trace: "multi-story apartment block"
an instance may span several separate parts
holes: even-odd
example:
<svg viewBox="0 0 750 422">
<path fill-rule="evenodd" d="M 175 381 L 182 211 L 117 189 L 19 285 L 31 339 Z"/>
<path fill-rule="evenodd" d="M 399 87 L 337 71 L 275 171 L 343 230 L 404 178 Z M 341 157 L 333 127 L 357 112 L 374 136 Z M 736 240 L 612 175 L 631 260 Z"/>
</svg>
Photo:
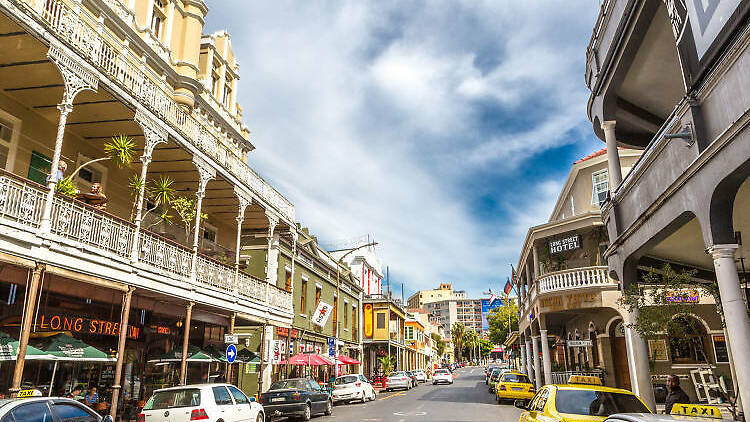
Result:
<svg viewBox="0 0 750 422">
<path fill-rule="evenodd" d="M 454 291 L 451 283 L 441 283 L 438 289 L 426 290 L 419 290 L 407 299 L 407 305 L 411 308 L 424 308 L 425 304 L 434 302 L 457 299 L 466 299 L 466 291 Z"/>
<path fill-rule="evenodd" d="M 705 353 L 690 357 L 689 365 L 713 365 L 711 345 L 719 344 L 721 360 L 731 361 L 732 389 L 739 392 L 745 415 L 750 414 L 750 322 L 739 277 L 745 278 L 744 259 L 750 256 L 750 247 L 744 244 L 742 235 L 750 230 L 748 207 L 750 195 L 750 132 L 749 125 L 750 91 L 747 77 L 750 73 L 750 2 L 739 0 L 707 2 L 698 1 L 604 0 L 586 55 L 585 80 L 591 92 L 587 110 L 595 134 L 606 143 L 610 173 L 609 198 L 601 209 L 610 242 L 605 254 L 611 275 L 625 290 L 639 281 L 638 270 L 653 259 L 703 271 L 704 280 L 718 285 L 726 324 L 726 339 L 699 320 L 689 320 L 688 325 L 695 326 L 692 335 L 701 339 Z M 628 348 L 628 365 L 632 389 L 654 409 L 654 400 L 648 342 L 626 323 L 624 334 Z M 618 146 L 642 149 L 642 156 L 626 175 L 620 178 Z M 682 347 L 678 345 L 667 356 L 667 363 L 680 365 Z"/>
<path fill-rule="evenodd" d="M 450 333 L 452 326 L 457 323 L 463 324 L 467 329 L 482 334 L 482 320 L 481 299 L 464 299 L 451 299 L 425 303 L 422 308 L 429 312 L 442 327 L 446 333 Z M 464 297 L 466 292 L 460 292 Z"/>
<path fill-rule="evenodd" d="M 211 378 L 224 369 L 218 364 L 188 365 L 187 358 L 196 349 L 224 348 L 224 333 L 232 333 L 235 324 L 288 326 L 293 319 L 292 292 L 277 284 L 276 270 L 261 278 L 244 271 L 250 263 L 240 260 L 240 234 L 247 230 L 262 232 L 267 240 L 268 268 L 278 267 L 277 241 L 282 234 L 294 244 L 297 238 L 293 205 L 252 169 L 246 159 L 253 148 L 236 99 L 240 73 L 227 32 L 202 35 L 207 5 L 201 0 L 0 0 L 0 211 L 0 297 L 0 330 L 19 336 L 17 363 L 0 367 L 0 389 L 14 391 L 37 380 L 55 385 L 57 395 L 77 383 L 100 386 L 100 391 L 115 391 L 107 400 L 115 412 L 121 394 L 136 400 L 147 396 L 153 388 Z M 83 371 L 76 360 L 60 365 L 54 375 L 50 365 L 28 365 L 24 357 L 27 344 L 36 344 L 41 337 L 63 332 L 103 351 L 114 350 L 111 364 L 94 365 Z M 236 370 L 227 375 L 236 380 Z M 110 329 L 82 329 L 102 326 Z"/>
</svg>

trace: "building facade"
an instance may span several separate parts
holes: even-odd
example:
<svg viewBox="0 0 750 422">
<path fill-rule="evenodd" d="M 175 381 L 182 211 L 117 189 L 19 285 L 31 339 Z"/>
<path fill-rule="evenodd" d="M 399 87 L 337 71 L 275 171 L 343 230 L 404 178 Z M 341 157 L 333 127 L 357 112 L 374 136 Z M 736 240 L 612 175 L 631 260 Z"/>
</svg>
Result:
<svg viewBox="0 0 750 422">
<path fill-rule="evenodd" d="M 337 261 L 340 259 L 354 272 L 358 279 L 362 290 L 365 295 L 381 294 L 383 291 L 383 282 L 384 278 L 382 269 L 383 265 L 382 260 L 377 256 L 377 252 L 374 245 L 363 247 L 362 246 L 371 243 L 369 236 L 351 244 L 348 248 L 330 252 L 331 256 Z M 358 248 L 352 252 L 350 252 L 353 248 Z"/>
<path fill-rule="evenodd" d="M 401 302 L 395 300 L 387 294 L 369 295 L 363 298 L 362 345 L 364 352 L 364 365 L 363 374 L 374 380 L 380 379 L 384 374 L 379 358 L 389 357 L 394 363 L 394 370 L 405 370 L 407 364 L 406 357 L 406 345 L 404 337 L 404 329 L 406 314 Z"/>
<path fill-rule="evenodd" d="M 0 330 L 19 340 L 19 353 L 13 365 L 4 364 L 0 370 L 0 390 L 17 391 L 21 386 L 53 384 L 54 393 L 61 394 L 78 384 L 100 387 L 109 403 L 117 403 L 123 394 L 136 403 L 158 387 L 215 378 L 224 371 L 232 378 L 238 375 L 216 360 L 188 364 L 187 357 L 194 350 L 223 350 L 223 334 L 233 332 L 235 324 L 289 326 L 293 319 L 292 293 L 270 279 L 250 275 L 240 263 L 239 242 L 242 230 L 261 230 L 270 238 L 282 234 L 295 238 L 294 206 L 247 165 L 247 155 L 254 149 L 236 100 L 239 72 L 228 33 L 201 34 L 207 7 L 202 0 L 129 0 L 125 1 L 1 0 L 0 5 L 0 41 L 4 50 L 0 82 L 0 233 L 0 295 L 6 303 L 0 307 Z M 26 344 L 43 345 L 49 336 L 69 336 L 106 352 L 110 361 L 97 364 L 74 359 L 56 366 L 50 361 L 26 362 Z M 121 167 L 108 158 L 77 168 L 91 160 L 107 157 L 107 149 L 118 139 L 133 153 Z M 165 221 L 165 213 L 175 215 L 176 197 L 203 218 Z M 55 192 L 62 177 L 81 192 Z M 278 265 L 271 254 L 268 265 Z"/>
<path fill-rule="evenodd" d="M 700 2 L 614 0 L 604 2 L 586 54 L 586 82 L 591 92 L 587 110 L 595 134 L 607 144 L 610 173 L 619 174 L 618 145 L 643 149 L 642 157 L 625 176 L 610 181 L 610 200 L 603 205 L 602 212 L 610 243 L 605 255 L 611 276 L 625 288 L 640 282 L 639 268 L 652 258 L 706 271 L 705 277 L 718 283 L 725 318 L 734 391 L 738 391 L 746 415 L 750 409 L 750 326 L 740 278 L 746 279 L 742 263 L 750 251 L 741 241 L 747 221 L 750 138 L 747 122 L 750 97 L 746 75 L 750 74 L 750 28 L 748 21 L 750 3 L 738 0 L 722 1 L 707 8 Z M 655 402 L 648 356 L 648 342 L 626 324 L 624 335 L 630 355 L 629 367 L 632 388 L 651 406 Z"/>
<path fill-rule="evenodd" d="M 424 304 L 435 302 L 458 299 L 466 299 L 466 291 L 454 291 L 451 283 L 441 283 L 439 288 L 430 290 L 419 290 L 407 299 L 407 304 L 409 308 L 424 308 Z"/>
</svg>

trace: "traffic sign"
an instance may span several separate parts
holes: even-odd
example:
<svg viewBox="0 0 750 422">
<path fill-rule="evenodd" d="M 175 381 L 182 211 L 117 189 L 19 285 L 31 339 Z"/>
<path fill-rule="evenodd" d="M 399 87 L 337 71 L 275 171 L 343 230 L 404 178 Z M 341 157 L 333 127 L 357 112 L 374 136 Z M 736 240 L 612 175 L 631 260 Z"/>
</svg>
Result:
<svg viewBox="0 0 750 422">
<path fill-rule="evenodd" d="M 237 356 L 237 350 L 235 345 L 233 344 L 229 344 L 226 350 L 226 358 L 228 362 L 230 364 L 234 362 Z"/>
<path fill-rule="evenodd" d="M 225 334 L 224 337 L 225 344 L 238 344 L 239 342 L 239 336 L 236 334 Z"/>
</svg>

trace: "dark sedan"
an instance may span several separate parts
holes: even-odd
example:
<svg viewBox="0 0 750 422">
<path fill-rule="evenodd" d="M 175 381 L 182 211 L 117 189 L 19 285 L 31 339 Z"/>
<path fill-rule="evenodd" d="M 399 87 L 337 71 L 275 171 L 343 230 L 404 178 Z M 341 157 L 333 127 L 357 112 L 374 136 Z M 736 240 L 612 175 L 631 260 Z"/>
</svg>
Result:
<svg viewBox="0 0 750 422">
<path fill-rule="evenodd" d="M 333 406 L 329 392 L 321 387 L 314 380 L 306 378 L 296 378 L 277 381 L 272 383 L 268 391 L 262 394 L 260 401 L 268 417 L 297 417 L 307 421 L 315 414 L 331 415 Z"/>
</svg>

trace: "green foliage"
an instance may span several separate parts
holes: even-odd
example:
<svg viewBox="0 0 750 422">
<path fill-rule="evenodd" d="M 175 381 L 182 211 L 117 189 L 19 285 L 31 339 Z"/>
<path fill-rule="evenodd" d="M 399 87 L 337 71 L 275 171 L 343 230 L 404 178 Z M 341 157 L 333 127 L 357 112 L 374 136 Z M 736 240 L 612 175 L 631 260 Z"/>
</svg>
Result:
<svg viewBox="0 0 750 422">
<path fill-rule="evenodd" d="M 112 137 L 109 142 L 105 143 L 104 146 L 105 153 L 118 167 L 122 168 L 127 166 L 132 162 L 135 152 L 136 143 L 133 139 L 125 135 L 118 135 Z"/>
<path fill-rule="evenodd" d="M 630 312 L 636 310 L 640 311 L 637 318 L 632 327 L 645 338 L 654 338 L 669 333 L 670 339 L 685 338 L 690 327 L 685 325 L 683 319 L 677 317 L 684 314 L 699 313 L 699 301 L 684 300 L 691 295 L 708 293 L 713 296 L 717 304 L 717 309 L 721 315 L 719 292 L 716 283 L 702 283 L 691 279 L 697 271 L 675 271 L 669 264 L 665 264 L 660 271 L 650 268 L 640 283 L 633 283 L 624 291 L 621 301 L 622 305 Z"/>
<path fill-rule="evenodd" d="M 64 178 L 57 181 L 55 191 L 63 195 L 71 197 L 75 197 L 79 191 L 76 186 L 70 178 Z"/>
<path fill-rule="evenodd" d="M 186 241 L 188 241 L 190 234 L 193 230 L 197 209 L 197 198 L 193 198 L 181 196 L 177 196 L 169 203 L 183 224 L 185 231 Z M 201 220 L 207 219 L 207 215 L 201 212 Z"/>
<path fill-rule="evenodd" d="M 165 176 L 160 176 L 157 180 L 152 180 L 148 187 L 149 198 L 154 202 L 157 207 L 163 205 L 169 205 L 175 197 L 176 192 L 172 185 L 174 184 L 173 179 Z"/>
<path fill-rule="evenodd" d="M 487 318 L 489 326 L 489 339 L 495 344 L 502 344 L 506 339 L 509 333 L 513 331 L 513 326 L 518 327 L 518 306 L 516 301 L 510 301 L 504 306 L 496 308 L 491 311 Z"/>
<path fill-rule="evenodd" d="M 480 353 L 482 357 L 485 357 L 489 355 L 492 350 L 493 350 L 494 346 L 493 342 L 487 339 L 480 339 Z"/>
<path fill-rule="evenodd" d="M 460 359 L 466 333 L 466 329 L 464 325 L 460 323 L 455 323 L 451 328 L 451 338 L 454 348 L 456 359 Z"/>
<path fill-rule="evenodd" d="M 441 338 L 439 334 L 435 333 L 431 333 L 431 337 L 433 342 L 435 345 L 438 356 L 442 357 L 444 355 L 446 347 L 446 342 Z"/>
<path fill-rule="evenodd" d="M 379 357 L 378 360 L 380 362 L 382 371 L 383 371 L 384 375 L 388 376 L 389 375 L 393 372 L 395 365 L 395 359 L 392 357 L 386 356 L 382 356 L 384 357 Z"/>
</svg>

